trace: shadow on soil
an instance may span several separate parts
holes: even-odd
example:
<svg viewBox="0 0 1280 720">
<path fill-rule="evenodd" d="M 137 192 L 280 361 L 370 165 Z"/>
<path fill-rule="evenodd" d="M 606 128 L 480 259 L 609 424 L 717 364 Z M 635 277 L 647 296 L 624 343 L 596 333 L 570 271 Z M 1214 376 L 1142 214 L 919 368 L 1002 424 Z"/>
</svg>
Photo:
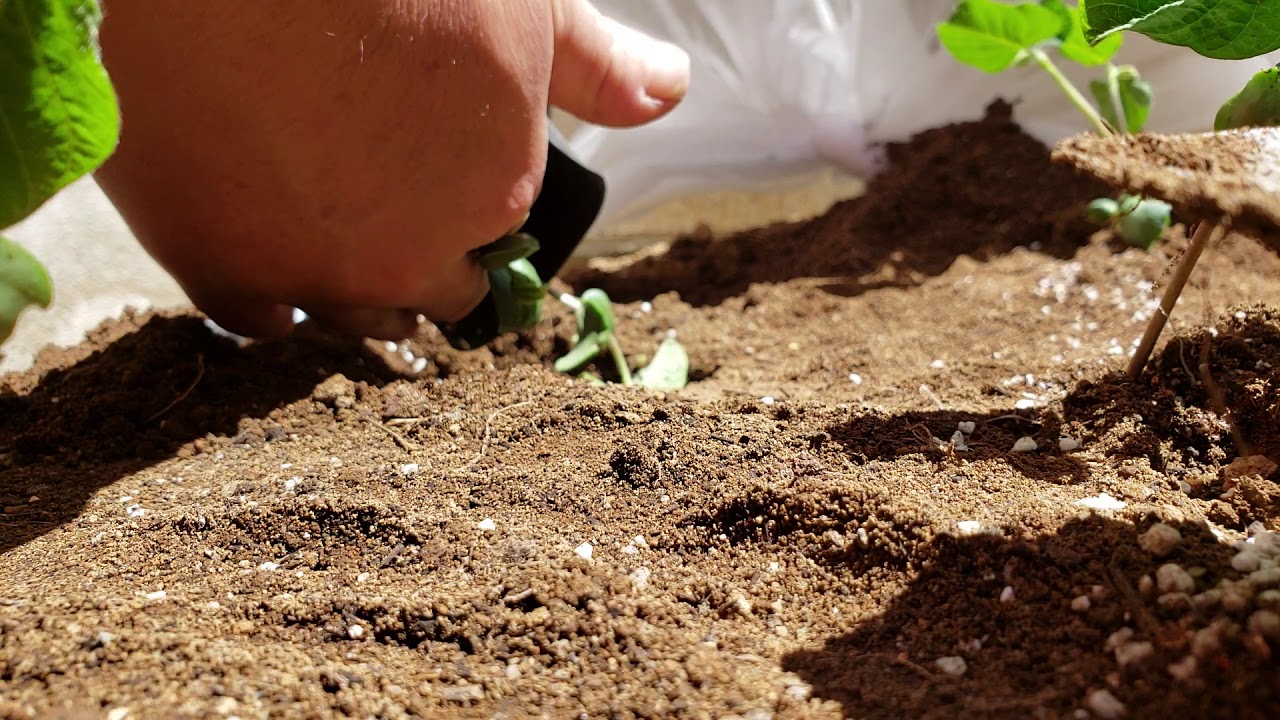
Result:
<svg viewBox="0 0 1280 720">
<path fill-rule="evenodd" d="M 939 537 L 912 555 L 929 563 L 884 612 L 846 635 L 829 639 L 819 648 L 790 653 L 782 666 L 810 683 L 816 696 L 840 702 L 847 716 L 867 718 L 938 718 L 964 716 L 991 718 L 1071 718 L 1090 690 L 1107 688 L 1129 706 L 1129 716 L 1267 718 L 1280 713 L 1280 687 L 1274 683 L 1274 666 L 1239 647 L 1224 647 L 1221 656 L 1204 663 L 1198 680 L 1175 682 L 1165 668 L 1186 655 L 1186 638 L 1171 618 L 1161 618 L 1153 598 L 1142 598 L 1136 589 L 1141 576 L 1154 573 L 1158 563 L 1140 549 L 1135 539 L 1142 528 L 1096 516 L 1068 523 L 1055 533 L 1024 542 L 994 537 Z M 1182 524 L 1183 546 L 1169 560 L 1193 568 L 1229 567 L 1230 548 L 1217 542 L 1205 526 Z M 1132 626 L 1141 639 L 1155 641 L 1155 654 L 1146 663 L 1121 671 L 1105 644 L 1112 631 Z M 939 657 L 964 657 L 968 670 L 959 678 L 940 672 L 934 662 Z M 1071 600 L 1082 595 L 1095 596 L 1089 610 L 1072 611 Z M 1004 586 L 1013 587 L 1015 600 L 1004 604 L 998 599 Z M 1202 587 L 1218 582 L 1210 572 L 1200 580 Z M 1113 672 L 1120 680 L 1118 688 L 1107 681 Z M 837 573 L 854 571 L 828 564 Z"/>
<path fill-rule="evenodd" d="M 967 412 L 937 411 L 908 412 L 898 415 L 868 412 L 828 429 L 828 434 L 855 463 L 892 460 L 905 455 L 920 454 L 939 464 L 953 459 L 967 463 L 990 461 L 1003 462 L 1024 476 L 1038 481 L 1066 484 L 1082 481 L 1087 477 L 1087 469 L 1082 462 L 1058 449 L 1062 420 L 1049 412 L 1035 415 L 1010 409 L 1006 412 L 994 412 L 983 415 Z M 955 453 L 949 446 L 961 423 L 973 423 L 973 430 L 962 438 L 967 450 Z M 1022 437 L 1031 437 L 1040 449 L 1034 453 L 1012 452 L 1015 443 Z M 957 461 L 957 471 L 963 469 Z"/>
<path fill-rule="evenodd" d="M 339 371 L 355 382 L 379 386 L 403 377 L 361 341 L 329 336 L 303 324 L 289 340 L 255 343 L 241 350 L 233 341 L 213 335 L 199 318 L 159 316 L 73 366 L 50 371 L 29 394 L 18 396 L 7 390 L 0 394 L 0 493 L 8 522 L 0 523 L 0 553 L 25 542 L 76 516 L 92 493 L 126 475 L 175 456 L 184 445 L 208 436 L 236 437 L 243 420 L 265 420 L 274 409 L 309 396 L 319 382 Z M 285 432 L 263 421 L 262 431 L 245 442 L 264 442 Z M 32 495 L 42 498 L 29 514 L 21 509 Z"/>
</svg>

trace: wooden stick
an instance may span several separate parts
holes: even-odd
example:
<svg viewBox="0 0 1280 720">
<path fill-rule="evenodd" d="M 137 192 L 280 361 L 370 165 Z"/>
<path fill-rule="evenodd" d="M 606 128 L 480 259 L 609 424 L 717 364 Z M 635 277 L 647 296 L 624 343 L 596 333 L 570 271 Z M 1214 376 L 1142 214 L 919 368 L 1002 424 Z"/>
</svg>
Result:
<svg viewBox="0 0 1280 720">
<path fill-rule="evenodd" d="M 1159 310 L 1150 320 L 1140 344 L 1128 367 L 1128 376 L 1130 380 L 1137 380 L 1141 375 L 1155 347 L 1156 343 L 1178 300 L 1195 266 L 1212 236 L 1219 229 L 1216 223 L 1204 221 L 1199 224 L 1184 255 L 1176 269 L 1163 295 Z"/>
</svg>

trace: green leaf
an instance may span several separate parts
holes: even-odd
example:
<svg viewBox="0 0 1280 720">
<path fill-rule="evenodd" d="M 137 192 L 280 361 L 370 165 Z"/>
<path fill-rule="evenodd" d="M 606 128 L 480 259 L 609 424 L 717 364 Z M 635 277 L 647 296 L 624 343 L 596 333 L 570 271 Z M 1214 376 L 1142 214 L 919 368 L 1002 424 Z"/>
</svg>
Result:
<svg viewBox="0 0 1280 720">
<path fill-rule="evenodd" d="M 501 238 L 479 249 L 476 256 L 477 261 L 483 269 L 490 270 L 506 266 L 515 261 L 527 258 L 540 249 L 540 243 L 533 237 L 525 233 L 516 233 Z"/>
<path fill-rule="evenodd" d="M 1123 43 L 1123 36 L 1118 34 L 1101 41 L 1095 46 L 1086 39 L 1077 8 L 1069 7 L 1061 0 L 1042 0 L 1041 4 L 1055 11 L 1059 16 L 1063 24 L 1063 28 L 1058 37 L 1061 43 L 1058 48 L 1065 57 L 1079 64 L 1092 67 L 1108 63 L 1120 49 Z"/>
<path fill-rule="evenodd" d="M 582 306 L 582 313 L 579 318 L 579 332 L 583 335 L 597 332 L 604 333 L 612 332 L 616 327 L 616 318 L 613 311 L 611 300 L 603 290 L 592 288 L 583 292 L 580 298 Z"/>
<path fill-rule="evenodd" d="M 681 344 L 673 338 L 667 337 L 659 346 L 651 362 L 635 374 L 635 382 L 654 391 L 673 391 L 682 389 L 688 384 L 689 360 L 687 353 Z"/>
<path fill-rule="evenodd" d="M 523 331 L 536 325 L 541 321 L 542 300 L 546 297 L 547 286 L 541 282 L 536 269 L 528 260 L 522 258 L 510 262 L 505 266 L 488 270 L 490 292 L 494 300 L 498 318 L 498 333 Z"/>
<path fill-rule="evenodd" d="M 16 224 L 69 184 L 99 167 L 115 150 L 119 138 L 120 116 L 113 88 L 100 59 L 96 34 L 102 15 L 96 0 L 0 0 L 0 229 Z"/>
<path fill-rule="evenodd" d="M 1144 129 L 1149 118 L 1154 93 L 1151 87 L 1139 74 L 1136 68 L 1129 66 L 1113 68 L 1108 76 L 1108 80 L 1095 80 L 1090 83 L 1090 91 L 1098 105 L 1100 113 L 1114 127 L 1126 133 L 1138 133 Z M 1115 82 L 1115 91 L 1120 100 L 1120 105 L 1124 113 L 1125 127 L 1121 127 L 1120 119 L 1113 101 L 1111 82 Z"/>
<path fill-rule="evenodd" d="M 1139 33 L 1164 44 L 1187 47 L 1205 57 L 1234 60 L 1249 59 L 1280 49 L 1280 3 L 1269 0 L 1080 0 L 1079 7 L 1084 25 L 1084 35 L 1092 44 L 1127 31 Z"/>
<path fill-rule="evenodd" d="M 1098 198 L 1089 203 L 1086 210 L 1086 215 L 1090 221 L 1101 225 L 1109 222 L 1119 214 L 1119 205 L 1114 199 L 1108 198 Z"/>
<path fill-rule="evenodd" d="M 1164 230 L 1170 226 L 1172 207 L 1163 201 L 1147 198 L 1141 200 L 1132 211 L 1121 216 L 1118 223 L 1120 233 L 1124 240 L 1133 246 L 1148 250 L 1160 239 Z"/>
<path fill-rule="evenodd" d="M 1012 5 L 991 0 L 964 0 L 957 7 L 947 22 L 938 25 L 937 32 L 942 45 L 959 61 L 988 73 L 1000 73 L 1025 60 L 1030 50 L 1046 42 L 1056 42 L 1064 28 L 1062 18 L 1055 10 L 1040 4 L 1028 3 Z"/>
<path fill-rule="evenodd" d="M 52 288 L 50 278 L 44 266 L 27 249 L 0 235 L 0 342 L 7 340 L 11 334 L 21 313 L 30 306 L 48 308 L 52 300 Z"/>
<path fill-rule="evenodd" d="M 1231 98 L 1221 107 L 1216 116 L 1214 126 L 1216 132 L 1245 127 L 1263 127 L 1280 126 L 1280 69 L 1272 68 L 1256 73 L 1240 92 Z"/>
<path fill-rule="evenodd" d="M 607 347 L 608 339 L 608 333 L 594 332 L 581 337 L 576 345 L 567 353 L 556 360 L 552 365 L 557 372 L 568 374 L 578 371 L 597 357 Z"/>
</svg>

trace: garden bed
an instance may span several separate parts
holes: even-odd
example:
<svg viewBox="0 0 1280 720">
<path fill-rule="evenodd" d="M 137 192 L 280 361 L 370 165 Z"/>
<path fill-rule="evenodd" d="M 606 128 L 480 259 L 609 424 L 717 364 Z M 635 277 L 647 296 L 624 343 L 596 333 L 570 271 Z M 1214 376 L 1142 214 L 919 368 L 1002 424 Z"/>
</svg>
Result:
<svg viewBox="0 0 1280 720">
<path fill-rule="evenodd" d="M 1180 225 L 1152 253 L 1128 248 L 1084 220 L 1084 204 L 1111 191 L 1057 163 L 996 104 L 984 120 L 933 130 L 892 149 L 892 169 L 819 218 L 723 237 L 683 237 L 664 253 L 566 277 L 575 288 L 602 287 L 616 300 L 625 348 L 651 348 L 672 327 L 691 355 L 694 383 L 671 395 L 572 381 L 549 368 L 572 334 L 572 319 L 557 309 L 539 330 L 474 353 L 456 353 L 434 332 L 396 349 L 303 331 L 293 340 L 238 347 L 189 313 L 146 314 L 106 324 L 79 347 L 49 350 L 1 396 L 0 706 L 14 717 L 82 717 L 428 717 L 865 718 L 1122 716 L 1270 718 L 1280 713 L 1280 643 L 1261 608 L 1280 609 L 1263 554 L 1231 545 L 1265 529 L 1280 530 L 1280 489 L 1268 472 L 1241 472 L 1235 443 L 1210 389 L 1220 386 L 1240 437 L 1259 453 L 1280 459 L 1280 258 L 1255 241 L 1231 235 L 1206 253 L 1143 380 L 1124 381 L 1124 364 L 1186 239 Z"/>
</svg>

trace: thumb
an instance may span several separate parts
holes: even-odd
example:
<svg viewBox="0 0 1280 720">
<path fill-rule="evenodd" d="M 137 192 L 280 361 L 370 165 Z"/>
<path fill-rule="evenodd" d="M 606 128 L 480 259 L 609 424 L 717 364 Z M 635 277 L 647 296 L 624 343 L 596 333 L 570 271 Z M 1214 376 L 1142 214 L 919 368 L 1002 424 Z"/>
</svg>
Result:
<svg viewBox="0 0 1280 720">
<path fill-rule="evenodd" d="M 683 99 L 689 85 L 690 59 L 684 51 L 668 43 L 659 41 L 605 17 L 586 0 L 553 0 L 555 46 L 550 91 L 550 103 L 587 122 L 616 127 L 639 125 L 657 119 L 671 110 Z"/>
</svg>

